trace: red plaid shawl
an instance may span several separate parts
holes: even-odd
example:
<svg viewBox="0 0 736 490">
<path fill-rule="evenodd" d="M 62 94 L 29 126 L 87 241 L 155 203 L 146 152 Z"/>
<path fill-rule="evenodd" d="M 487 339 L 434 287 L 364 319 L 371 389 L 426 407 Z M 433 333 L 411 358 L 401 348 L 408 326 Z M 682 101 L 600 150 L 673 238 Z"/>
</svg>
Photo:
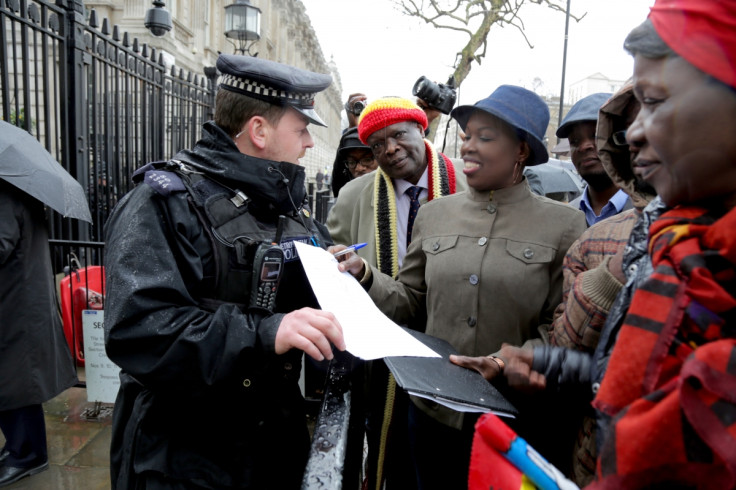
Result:
<svg viewBox="0 0 736 490">
<path fill-rule="evenodd" d="M 651 226 L 649 246 L 655 273 L 636 291 L 612 354 L 608 369 L 594 403 L 599 410 L 614 417 L 597 465 L 597 481 L 590 488 L 640 488 L 668 482 L 700 488 L 735 488 L 736 481 L 736 208 L 718 217 L 701 208 L 681 207 L 665 213 Z"/>
</svg>

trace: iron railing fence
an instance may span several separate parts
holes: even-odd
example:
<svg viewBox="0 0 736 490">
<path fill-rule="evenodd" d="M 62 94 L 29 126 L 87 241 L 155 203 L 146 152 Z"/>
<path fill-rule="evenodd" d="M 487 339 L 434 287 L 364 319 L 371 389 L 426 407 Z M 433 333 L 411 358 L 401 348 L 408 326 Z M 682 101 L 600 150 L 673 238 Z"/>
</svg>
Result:
<svg viewBox="0 0 736 490">
<path fill-rule="evenodd" d="M 116 201 L 132 188 L 131 175 L 134 170 L 147 162 L 168 158 L 179 150 L 194 145 L 201 133 L 201 126 L 213 113 L 216 72 L 193 74 L 174 66 L 166 68 L 162 54 L 113 27 L 106 18 L 100 23 L 95 10 L 87 11 L 82 0 L 0 0 L 0 118 L 24 128 L 36 137 L 44 146 L 86 190 L 93 217 L 92 225 L 65 219 L 55 214 L 51 214 L 51 238 L 61 240 L 103 241 L 104 223 Z"/>
</svg>

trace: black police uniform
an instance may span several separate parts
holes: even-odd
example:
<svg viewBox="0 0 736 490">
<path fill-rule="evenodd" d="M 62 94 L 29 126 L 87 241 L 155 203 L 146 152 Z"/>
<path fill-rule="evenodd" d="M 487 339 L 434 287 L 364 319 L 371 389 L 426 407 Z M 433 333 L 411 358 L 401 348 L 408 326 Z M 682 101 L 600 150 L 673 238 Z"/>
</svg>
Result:
<svg viewBox="0 0 736 490">
<path fill-rule="evenodd" d="M 156 489 L 163 478 L 199 488 L 299 488 L 309 448 L 303 400 L 298 385 L 302 352 L 293 350 L 281 356 L 274 353 L 275 334 L 285 313 L 304 306 L 317 306 L 292 243 L 296 240 L 324 247 L 330 244 L 327 230 L 312 219 L 305 205 L 304 168 L 294 164 L 257 159 L 240 153 L 232 139 L 213 122 L 204 124 L 204 136 L 191 151 L 180 152 L 168 164 L 155 166 L 138 175 L 145 180 L 119 202 L 106 225 L 106 346 L 109 357 L 122 368 L 121 385 L 114 411 L 111 463 L 112 488 L 135 488 L 143 480 Z M 283 216 L 279 241 L 286 257 L 274 312 L 249 305 L 253 254 L 256 244 L 276 240 L 279 217 Z M 217 64 L 226 75 L 236 69 Z"/>
</svg>

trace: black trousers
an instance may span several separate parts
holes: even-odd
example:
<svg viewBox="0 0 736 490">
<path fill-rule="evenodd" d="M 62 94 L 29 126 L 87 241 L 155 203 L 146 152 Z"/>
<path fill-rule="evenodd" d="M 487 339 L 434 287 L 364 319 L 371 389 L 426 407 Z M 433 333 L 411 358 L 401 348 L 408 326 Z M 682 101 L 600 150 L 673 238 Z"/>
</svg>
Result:
<svg viewBox="0 0 736 490">
<path fill-rule="evenodd" d="M 26 468 L 45 463 L 48 459 L 45 420 L 42 405 L 38 404 L 9 410 L 0 411 L 0 427 L 6 440 L 5 449 L 9 451 L 9 455 L 4 464 L 8 466 Z"/>
<path fill-rule="evenodd" d="M 467 413 L 465 419 L 462 430 L 458 430 L 445 425 L 435 420 L 425 413 L 410 401 L 408 410 L 410 450 L 413 463 L 417 476 L 418 490 L 444 490 L 448 489 L 457 490 L 467 489 L 469 466 L 474 430 L 474 426 L 479 414 Z"/>
</svg>

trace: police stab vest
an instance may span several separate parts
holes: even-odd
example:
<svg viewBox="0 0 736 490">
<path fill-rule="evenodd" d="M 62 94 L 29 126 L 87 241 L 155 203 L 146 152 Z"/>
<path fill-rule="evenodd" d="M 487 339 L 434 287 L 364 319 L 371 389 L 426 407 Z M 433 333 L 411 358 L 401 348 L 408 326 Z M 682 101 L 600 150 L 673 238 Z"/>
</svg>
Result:
<svg viewBox="0 0 736 490">
<path fill-rule="evenodd" d="M 301 268 L 293 241 L 315 242 L 322 234 L 313 220 L 308 217 L 308 211 L 300 207 L 280 220 L 270 212 L 258 209 L 257 204 L 241 191 L 227 187 L 180 161 L 173 159 L 167 162 L 155 162 L 140 169 L 136 174 L 143 173 L 145 182 L 162 194 L 178 191 L 187 191 L 187 198 L 208 236 L 212 247 L 214 268 L 204 278 L 205 296 L 196 299 L 203 308 L 213 311 L 220 305 L 226 303 L 234 304 L 244 311 L 250 307 L 249 302 L 254 271 L 253 261 L 257 247 L 264 243 L 273 243 L 280 234 L 278 246 L 283 250 L 285 263 L 282 281 L 296 270 Z M 291 307 L 279 308 L 279 304 L 285 301 L 277 301 L 277 310 L 290 311 Z"/>
</svg>

